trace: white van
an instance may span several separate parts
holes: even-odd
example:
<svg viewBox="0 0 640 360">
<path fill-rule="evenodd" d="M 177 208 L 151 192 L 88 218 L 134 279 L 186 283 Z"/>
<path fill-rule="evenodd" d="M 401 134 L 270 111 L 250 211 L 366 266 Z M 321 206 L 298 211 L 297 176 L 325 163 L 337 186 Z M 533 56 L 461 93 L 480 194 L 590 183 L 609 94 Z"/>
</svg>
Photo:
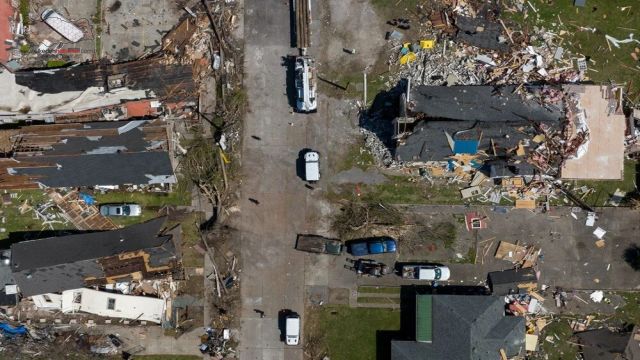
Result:
<svg viewBox="0 0 640 360">
<path fill-rule="evenodd" d="M 305 165 L 305 180 L 309 182 L 314 182 L 319 181 L 320 177 L 319 160 L 319 153 L 315 151 L 310 151 L 305 153 L 304 157 Z"/>
<path fill-rule="evenodd" d="M 299 315 L 295 314 L 290 314 L 292 315 L 287 315 L 286 319 L 285 324 L 286 344 L 294 346 L 299 344 L 300 338 L 300 319 Z"/>
</svg>

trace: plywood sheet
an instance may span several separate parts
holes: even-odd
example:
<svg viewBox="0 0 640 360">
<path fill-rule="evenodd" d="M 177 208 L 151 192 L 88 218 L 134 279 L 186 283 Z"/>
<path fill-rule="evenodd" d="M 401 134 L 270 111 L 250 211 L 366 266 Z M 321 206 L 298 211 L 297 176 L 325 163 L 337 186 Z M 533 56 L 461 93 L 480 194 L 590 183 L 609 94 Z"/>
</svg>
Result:
<svg viewBox="0 0 640 360">
<path fill-rule="evenodd" d="M 586 120 L 590 133 L 590 138 L 587 151 L 580 159 L 568 159 L 561 170 L 561 178 L 566 179 L 597 179 L 601 180 L 610 179 L 618 180 L 623 178 L 624 158 L 624 139 L 626 126 L 624 114 L 608 114 L 608 101 L 605 97 L 606 86 L 589 85 L 584 87 L 584 91 L 580 99 L 580 106 L 586 110 Z"/>
</svg>

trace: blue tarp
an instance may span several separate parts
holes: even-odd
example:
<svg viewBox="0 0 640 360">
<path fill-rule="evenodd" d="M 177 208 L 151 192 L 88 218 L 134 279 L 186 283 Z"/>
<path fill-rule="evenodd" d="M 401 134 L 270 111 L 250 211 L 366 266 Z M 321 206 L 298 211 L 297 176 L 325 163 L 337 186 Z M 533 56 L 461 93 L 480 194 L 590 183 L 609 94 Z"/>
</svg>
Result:
<svg viewBox="0 0 640 360">
<path fill-rule="evenodd" d="M 88 205 L 91 205 L 95 204 L 95 200 L 91 195 L 84 193 L 79 193 L 80 198 Z"/>
<path fill-rule="evenodd" d="M 22 325 L 18 326 L 19 327 L 14 327 L 6 323 L 4 323 L 0 322 L 0 330 L 5 336 L 24 335 L 27 333 L 27 329 Z"/>
<path fill-rule="evenodd" d="M 454 147 L 453 152 L 456 154 L 476 154 L 478 150 L 479 142 L 478 140 L 455 140 L 454 143 Z"/>
</svg>

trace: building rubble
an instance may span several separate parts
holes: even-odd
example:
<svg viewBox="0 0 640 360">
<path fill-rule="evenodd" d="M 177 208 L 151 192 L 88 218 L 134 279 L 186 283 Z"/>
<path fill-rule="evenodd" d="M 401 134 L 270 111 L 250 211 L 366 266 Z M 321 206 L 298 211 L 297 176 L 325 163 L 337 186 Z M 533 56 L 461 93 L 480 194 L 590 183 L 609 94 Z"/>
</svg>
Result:
<svg viewBox="0 0 640 360">
<path fill-rule="evenodd" d="M 400 100 L 395 115 L 390 115 L 389 102 L 384 109 L 373 108 L 364 114 L 360 124 L 366 146 L 380 163 L 390 170 L 420 178 L 429 183 L 437 182 L 459 186 L 464 201 L 500 205 L 509 205 L 519 208 L 548 210 L 552 204 L 568 204 L 592 211 L 584 200 L 590 193 L 590 188 L 573 188 L 567 180 L 580 179 L 621 179 L 624 156 L 629 153 L 640 131 L 622 112 L 628 104 L 623 86 L 613 83 L 598 86 L 581 84 L 589 80 L 588 63 L 582 55 L 563 49 L 563 36 L 572 29 L 565 25 L 552 29 L 535 27 L 532 33 L 510 30 L 498 16 L 501 11 L 530 11 L 526 3 L 517 0 L 500 5 L 491 1 L 480 6 L 473 1 L 445 1 L 442 5 L 417 6 L 421 21 L 412 25 L 419 33 L 410 39 L 404 37 L 401 28 L 387 34 L 388 72 L 384 75 L 390 96 Z M 607 156 L 608 163 L 597 163 L 594 149 L 612 139 L 621 140 Z M 597 118 L 609 118 L 616 128 L 605 137 Z M 506 112 L 516 108 L 522 102 L 520 118 L 507 116 Z M 476 148 L 470 149 L 453 145 L 477 141 Z M 477 102 L 483 86 L 492 94 Z M 448 142 L 450 149 L 446 155 L 438 149 Z M 453 110 L 468 114 L 456 119 Z M 492 125 L 493 121 L 505 121 L 505 126 Z M 430 139 L 425 133 L 434 134 L 441 139 Z M 432 107 L 451 107 L 451 112 Z M 388 125 L 389 117 L 394 117 L 392 125 Z M 422 96 L 422 89 L 427 89 L 427 95 Z M 446 123 L 443 119 L 456 120 Z"/>
</svg>

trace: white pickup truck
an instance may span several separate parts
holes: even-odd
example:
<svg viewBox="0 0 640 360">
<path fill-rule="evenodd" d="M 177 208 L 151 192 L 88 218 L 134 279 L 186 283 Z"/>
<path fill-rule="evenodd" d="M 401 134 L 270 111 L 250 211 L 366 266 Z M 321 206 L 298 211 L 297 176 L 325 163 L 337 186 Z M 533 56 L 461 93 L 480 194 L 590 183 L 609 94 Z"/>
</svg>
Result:
<svg viewBox="0 0 640 360">
<path fill-rule="evenodd" d="M 447 266 L 429 265 L 405 265 L 402 269 L 402 277 L 406 279 L 426 280 L 431 281 L 444 281 L 449 280 L 450 276 L 450 270 Z"/>
</svg>

